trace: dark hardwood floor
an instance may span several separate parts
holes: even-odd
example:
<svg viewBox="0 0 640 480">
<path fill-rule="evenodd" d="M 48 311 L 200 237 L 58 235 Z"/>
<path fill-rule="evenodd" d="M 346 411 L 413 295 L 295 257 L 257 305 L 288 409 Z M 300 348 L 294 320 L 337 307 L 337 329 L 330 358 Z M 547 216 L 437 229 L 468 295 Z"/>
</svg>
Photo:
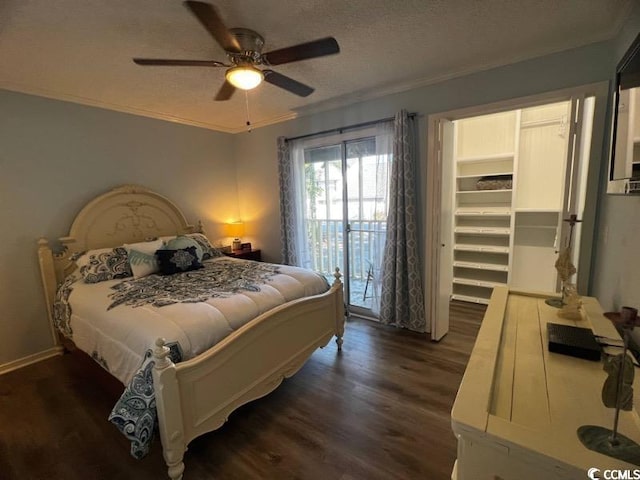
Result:
<svg viewBox="0 0 640 480">
<path fill-rule="evenodd" d="M 456 453 L 456 442 L 451 430 L 449 414 L 484 312 L 484 307 L 455 302 L 451 308 L 451 332 L 439 343 L 429 342 L 421 335 L 357 319 L 348 321 L 343 353 L 337 354 L 334 342 L 315 353 L 300 371 L 271 394 L 236 410 L 221 429 L 194 440 L 185 456 L 185 479 L 298 479 L 305 480 L 404 479 L 449 480 Z M 119 393 L 112 381 L 103 379 L 100 370 L 67 354 L 0 376 L 0 479 L 162 479 L 167 477 L 159 440 L 155 441 L 150 455 L 138 462 L 129 456 L 129 446 L 125 439 L 106 419 Z"/>
</svg>

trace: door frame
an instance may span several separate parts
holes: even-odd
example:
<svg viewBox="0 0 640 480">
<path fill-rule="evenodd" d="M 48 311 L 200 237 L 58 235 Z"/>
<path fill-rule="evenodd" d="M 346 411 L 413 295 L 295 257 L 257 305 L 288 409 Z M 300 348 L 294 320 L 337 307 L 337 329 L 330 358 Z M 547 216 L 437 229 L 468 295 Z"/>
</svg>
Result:
<svg viewBox="0 0 640 480">
<path fill-rule="evenodd" d="M 439 294 L 441 252 L 443 241 L 441 234 L 442 196 L 443 191 L 442 146 L 440 142 L 440 120 L 454 121 L 465 118 L 526 108 L 544 104 L 570 100 L 575 97 L 583 96 L 587 97 L 592 96 L 596 98 L 586 188 L 587 196 L 585 201 L 579 259 L 579 263 L 581 275 L 578 284 L 578 290 L 589 294 L 591 286 L 592 248 L 595 238 L 596 208 L 600 194 L 600 179 L 603 161 L 603 146 L 605 139 L 609 85 L 608 80 L 580 86 L 505 100 L 487 104 L 471 106 L 428 115 L 427 124 L 427 187 L 425 193 L 425 217 L 427 261 L 424 266 L 425 290 L 425 312 L 430 324 L 430 335 L 432 340 L 438 341 L 448 332 L 449 320 L 438 315 L 440 304 Z"/>
</svg>

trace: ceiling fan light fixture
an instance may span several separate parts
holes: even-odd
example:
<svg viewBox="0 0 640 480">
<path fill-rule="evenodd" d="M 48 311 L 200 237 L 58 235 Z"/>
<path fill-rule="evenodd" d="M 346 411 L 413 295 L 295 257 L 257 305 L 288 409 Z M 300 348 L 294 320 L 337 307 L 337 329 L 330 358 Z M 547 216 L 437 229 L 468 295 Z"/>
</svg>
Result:
<svg viewBox="0 0 640 480">
<path fill-rule="evenodd" d="M 227 70 L 225 76 L 227 81 L 235 87 L 244 90 L 250 90 L 258 86 L 264 78 L 264 74 L 258 69 L 250 65 L 242 65 L 240 66 L 233 67 Z"/>
</svg>

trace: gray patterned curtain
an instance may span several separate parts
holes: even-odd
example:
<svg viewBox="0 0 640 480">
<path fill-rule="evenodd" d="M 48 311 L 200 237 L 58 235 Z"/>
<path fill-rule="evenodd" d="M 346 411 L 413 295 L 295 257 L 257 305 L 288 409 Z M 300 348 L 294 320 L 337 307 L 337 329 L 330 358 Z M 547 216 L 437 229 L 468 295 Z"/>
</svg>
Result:
<svg viewBox="0 0 640 480">
<path fill-rule="evenodd" d="M 382 323 L 398 326 L 419 332 L 426 332 L 426 322 L 424 312 L 424 299 L 418 250 L 418 240 L 416 216 L 416 201 L 415 184 L 417 176 L 416 167 L 415 129 L 414 120 L 408 116 L 406 111 L 402 110 L 394 118 L 394 138 L 392 168 L 391 174 L 389 211 L 387 219 L 387 234 L 382 267 L 382 282 L 381 301 L 379 318 Z"/>
<path fill-rule="evenodd" d="M 281 220 L 280 224 L 282 247 L 282 263 L 289 265 L 297 265 L 296 244 L 295 213 L 296 209 L 295 206 L 296 200 L 294 196 L 295 189 L 293 184 L 294 180 L 292 159 L 289 145 L 285 137 L 277 137 L 277 144 L 278 166 L 280 192 L 280 212 Z"/>
<path fill-rule="evenodd" d="M 289 142 L 283 137 L 278 137 L 277 142 L 278 150 L 278 163 L 280 194 L 280 210 L 281 220 L 280 224 L 282 245 L 282 263 L 307 268 L 311 266 L 311 255 L 305 234 L 307 230 L 304 214 L 305 203 L 303 151 L 300 147 L 299 142 Z"/>
</svg>

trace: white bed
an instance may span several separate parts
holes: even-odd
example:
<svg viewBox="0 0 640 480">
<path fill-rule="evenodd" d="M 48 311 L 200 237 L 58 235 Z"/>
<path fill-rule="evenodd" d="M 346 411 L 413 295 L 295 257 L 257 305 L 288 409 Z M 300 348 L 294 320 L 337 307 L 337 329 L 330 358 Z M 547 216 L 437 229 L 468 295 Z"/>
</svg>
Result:
<svg viewBox="0 0 640 480">
<path fill-rule="evenodd" d="M 66 282 L 63 291 L 68 291 L 64 303 L 70 308 L 59 308 L 56 323 L 59 331 L 66 332 L 77 348 L 97 359 L 102 366 L 126 386 L 142 364 L 145 352 L 154 345 L 155 340 L 160 337 L 180 345 L 181 360 L 186 361 L 202 353 L 258 316 L 280 305 L 296 299 L 324 293 L 329 289 L 324 277 L 314 272 L 296 267 L 270 264 L 221 256 L 203 262 L 205 268 L 183 275 L 151 275 L 136 279 L 130 277 L 87 284 L 77 270 L 71 277 L 78 280 Z M 238 278 L 245 287 L 234 288 L 225 281 L 213 282 L 208 280 L 229 277 Z M 177 292 L 165 289 L 178 283 L 183 287 Z M 160 298 L 162 305 L 156 306 Z"/>
<path fill-rule="evenodd" d="M 290 267 L 261 265 L 259 269 L 275 269 L 267 287 L 260 292 L 245 292 L 234 300 L 227 297 L 209 300 L 204 304 L 174 306 L 138 308 L 140 328 L 133 329 L 119 318 L 129 307 L 116 307 L 108 310 L 108 294 L 117 280 L 88 285 L 77 282 L 69 298 L 75 296 L 73 321 L 77 346 L 95 358 L 110 362 L 110 372 L 126 385 L 148 348 L 153 347 L 153 381 L 160 434 L 170 479 L 180 479 L 184 470 L 183 456 L 189 442 L 199 435 L 219 428 L 236 408 L 273 390 L 286 378 L 294 374 L 318 347 L 325 346 L 334 334 L 340 350 L 344 328 L 344 311 L 342 287 L 338 271 L 332 286 L 327 290 L 323 280 L 319 283 L 315 274 Z M 86 205 L 73 222 L 69 236 L 59 239 L 62 251 L 54 254 L 46 239 L 40 239 L 38 252 L 50 320 L 54 326 L 53 308 L 57 286 L 77 268 L 70 258 L 75 252 L 139 242 L 151 237 L 191 233 L 196 230 L 172 202 L 158 194 L 139 186 L 123 186 L 101 195 Z M 188 347 L 182 362 L 175 364 L 170 360 L 167 342 L 178 342 Z M 159 310 L 171 320 L 162 327 L 156 327 L 153 321 Z M 132 342 L 121 352 L 113 352 L 114 345 L 127 338 Z M 210 260 L 218 263 L 244 262 L 226 258 Z M 200 310 L 207 311 L 201 320 L 190 314 Z M 188 326 L 196 329 L 191 333 L 184 329 Z"/>
</svg>

